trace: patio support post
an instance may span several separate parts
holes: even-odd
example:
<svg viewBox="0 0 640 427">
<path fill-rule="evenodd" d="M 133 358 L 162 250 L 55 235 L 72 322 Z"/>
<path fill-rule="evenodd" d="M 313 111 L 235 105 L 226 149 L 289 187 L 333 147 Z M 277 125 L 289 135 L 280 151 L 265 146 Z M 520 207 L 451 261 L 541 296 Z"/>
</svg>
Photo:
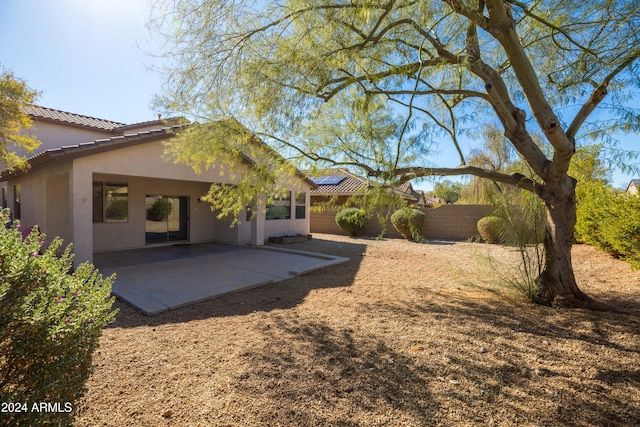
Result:
<svg viewBox="0 0 640 427">
<path fill-rule="evenodd" d="M 73 163 L 70 192 L 71 196 L 72 228 L 72 232 L 74 259 L 74 268 L 86 261 L 93 262 L 93 246 L 92 185 L 92 174 L 90 170 L 85 170 L 78 165 L 78 158 Z"/>
<path fill-rule="evenodd" d="M 257 198 L 257 206 L 256 214 L 251 223 L 251 244 L 255 246 L 260 246 L 264 245 L 265 238 L 266 208 L 266 200 L 262 195 Z"/>
</svg>

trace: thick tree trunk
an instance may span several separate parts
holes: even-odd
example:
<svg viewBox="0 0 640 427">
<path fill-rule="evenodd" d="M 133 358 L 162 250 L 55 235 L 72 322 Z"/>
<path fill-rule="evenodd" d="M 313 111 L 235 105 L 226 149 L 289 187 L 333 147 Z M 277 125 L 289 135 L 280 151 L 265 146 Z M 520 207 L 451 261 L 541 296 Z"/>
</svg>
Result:
<svg viewBox="0 0 640 427">
<path fill-rule="evenodd" d="M 598 310 L 611 310 L 612 307 L 597 302 L 580 290 L 577 284 L 573 270 L 571 253 L 573 242 L 576 219 L 575 181 L 567 176 L 565 180 L 559 184 L 547 187 L 555 197 L 546 201 L 547 211 L 547 224 L 544 242 L 545 252 L 545 267 L 540 276 L 540 290 L 536 298 L 537 302 L 545 305 L 565 307 L 586 308 Z"/>
</svg>

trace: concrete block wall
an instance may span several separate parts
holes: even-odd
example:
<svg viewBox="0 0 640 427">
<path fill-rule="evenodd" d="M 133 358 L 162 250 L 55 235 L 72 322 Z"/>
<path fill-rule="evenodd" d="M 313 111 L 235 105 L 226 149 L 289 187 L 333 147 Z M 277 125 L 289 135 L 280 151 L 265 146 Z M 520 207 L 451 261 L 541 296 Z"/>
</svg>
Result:
<svg viewBox="0 0 640 427">
<path fill-rule="evenodd" d="M 437 208 L 431 209 L 422 209 L 425 213 L 425 220 L 422 229 L 422 235 L 429 239 L 454 240 L 466 240 L 478 235 L 477 226 L 478 220 L 490 214 L 491 206 L 481 205 L 444 205 Z"/>
<path fill-rule="evenodd" d="M 421 209 L 425 214 L 425 220 L 421 231 L 423 236 L 428 239 L 464 241 L 477 235 L 477 220 L 490 214 L 490 206 L 484 205 L 444 205 L 437 208 L 427 208 Z M 335 223 L 335 211 L 326 211 L 321 213 L 311 212 L 311 233 L 321 233 L 346 235 Z M 380 224 L 375 216 L 367 221 L 362 234 L 368 236 L 376 236 L 380 234 Z M 385 237 L 394 238 L 402 238 L 389 221 L 386 227 Z"/>
</svg>

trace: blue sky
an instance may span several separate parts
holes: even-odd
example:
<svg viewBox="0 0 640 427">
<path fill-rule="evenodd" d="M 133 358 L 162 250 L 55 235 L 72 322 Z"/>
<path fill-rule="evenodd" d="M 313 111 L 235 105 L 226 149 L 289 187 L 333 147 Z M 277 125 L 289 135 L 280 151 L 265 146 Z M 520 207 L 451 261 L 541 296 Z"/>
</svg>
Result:
<svg viewBox="0 0 640 427">
<path fill-rule="evenodd" d="M 150 7 L 142 0 L 0 0 L 0 63 L 28 82 L 30 87 L 43 92 L 37 102 L 41 105 L 62 110 L 127 123 L 132 123 L 156 119 L 158 114 L 149 107 L 152 96 L 160 88 L 160 76 L 146 68 L 153 62 L 142 49 L 152 49 L 160 37 L 154 39 L 145 27 Z"/>
<path fill-rule="evenodd" d="M 0 0 L 0 64 L 28 82 L 30 87 L 42 92 L 37 102 L 41 105 L 66 111 L 127 123 L 133 123 L 157 119 L 157 113 L 150 106 L 153 95 L 160 90 L 161 76 L 150 69 L 155 60 L 144 51 L 158 52 L 160 48 L 161 37 L 151 34 L 145 27 L 149 17 L 150 7 L 147 0 Z M 433 161 L 440 166 L 455 166 L 457 162 L 455 150 L 442 147 L 440 156 Z M 630 150 L 640 150 L 640 135 L 630 135 L 623 138 L 621 147 Z M 630 179 L 636 177 L 614 172 L 613 183 L 616 187 L 626 187 Z M 431 183 L 420 183 L 417 188 L 430 189 Z"/>
</svg>

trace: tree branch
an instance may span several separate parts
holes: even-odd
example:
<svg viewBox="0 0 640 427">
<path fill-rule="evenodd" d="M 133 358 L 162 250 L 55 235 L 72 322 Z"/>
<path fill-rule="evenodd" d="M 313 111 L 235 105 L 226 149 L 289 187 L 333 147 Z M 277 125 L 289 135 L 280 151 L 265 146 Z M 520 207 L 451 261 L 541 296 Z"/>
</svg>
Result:
<svg viewBox="0 0 640 427">
<path fill-rule="evenodd" d="M 574 139 L 579 129 L 587 118 L 596 108 L 605 97 L 607 94 L 607 88 L 610 82 L 619 74 L 624 71 L 637 60 L 640 59 L 640 49 L 636 49 L 630 54 L 626 60 L 608 74 L 599 85 L 597 85 L 587 101 L 585 102 L 576 115 L 568 128 L 566 133 L 569 138 Z"/>
<path fill-rule="evenodd" d="M 531 9 L 525 4 L 519 1 L 515 0 L 504 0 L 508 3 L 517 6 L 522 10 L 524 14 L 539 22 L 545 26 L 552 29 L 557 32 L 561 34 L 572 44 L 582 51 L 586 52 L 595 57 L 599 56 L 594 51 L 574 40 L 569 33 L 562 28 L 555 25 L 549 21 L 531 12 Z"/>
<path fill-rule="evenodd" d="M 515 186 L 540 195 L 543 190 L 543 186 L 535 181 L 519 173 L 515 173 L 511 175 L 470 165 L 467 165 L 454 168 L 428 168 L 424 167 L 408 168 L 400 168 L 395 171 L 396 175 L 400 177 L 400 184 L 418 178 L 428 176 L 452 176 L 471 175 Z M 378 177 L 383 174 L 376 170 L 373 174 L 370 171 L 369 176 Z"/>
</svg>

